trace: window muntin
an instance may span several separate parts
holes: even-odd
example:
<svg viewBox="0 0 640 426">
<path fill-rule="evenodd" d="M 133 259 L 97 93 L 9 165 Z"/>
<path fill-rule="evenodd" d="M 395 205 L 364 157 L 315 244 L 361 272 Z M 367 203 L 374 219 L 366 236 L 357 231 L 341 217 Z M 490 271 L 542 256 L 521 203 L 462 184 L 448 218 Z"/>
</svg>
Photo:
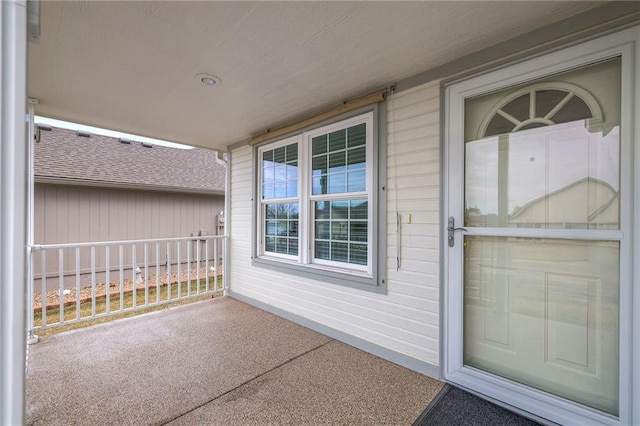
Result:
<svg viewBox="0 0 640 426">
<path fill-rule="evenodd" d="M 368 223 L 373 215 L 373 163 L 373 113 L 368 113 L 313 130 L 287 140 L 267 145 L 259 149 L 259 167 L 261 211 L 260 241 L 259 256 L 288 258 L 300 264 L 342 269 L 372 274 L 372 230 Z"/>
</svg>

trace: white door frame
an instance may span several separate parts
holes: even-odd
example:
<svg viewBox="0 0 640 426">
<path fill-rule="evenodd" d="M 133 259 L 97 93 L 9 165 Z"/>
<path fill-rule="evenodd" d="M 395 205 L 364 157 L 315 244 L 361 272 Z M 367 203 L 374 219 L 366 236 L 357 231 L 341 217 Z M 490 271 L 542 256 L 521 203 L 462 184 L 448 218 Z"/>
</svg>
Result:
<svg viewBox="0 0 640 426">
<path fill-rule="evenodd" d="M 462 226 L 464 220 L 463 207 L 464 181 L 464 99 L 565 71 L 616 56 L 622 56 L 621 175 L 620 231 L 592 231 L 566 230 L 566 237 L 579 239 L 606 238 L 611 237 L 620 240 L 620 370 L 619 379 L 620 415 L 616 418 L 557 397 L 463 365 L 463 287 L 462 262 L 463 232 L 456 232 L 454 248 L 449 248 L 445 230 L 443 245 L 444 257 L 443 328 L 443 376 L 447 380 L 523 410 L 561 424 L 640 424 L 640 404 L 631 404 L 640 398 L 640 267 L 633 268 L 632 259 L 640 257 L 640 195 L 633 199 L 633 188 L 640 188 L 640 126 L 633 123 L 640 123 L 640 79 L 634 80 L 635 73 L 640 71 L 640 52 L 635 48 L 640 42 L 640 26 L 629 29 L 451 84 L 446 89 L 445 111 L 444 188 L 444 218 L 454 217 L 456 226 Z M 519 229 L 493 229 L 490 235 L 519 236 Z M 478 228 L 467 235 L 483 235 Z M 558 229 L 548 236 L 559 236 Z"/>
</svg>

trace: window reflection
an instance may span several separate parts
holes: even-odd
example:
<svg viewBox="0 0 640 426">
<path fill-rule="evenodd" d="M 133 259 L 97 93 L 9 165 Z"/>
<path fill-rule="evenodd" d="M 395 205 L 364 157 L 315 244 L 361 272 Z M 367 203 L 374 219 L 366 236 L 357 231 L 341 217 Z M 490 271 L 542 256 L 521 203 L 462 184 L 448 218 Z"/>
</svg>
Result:
<svg viewBox="0 0 640 426">
<path fill-rule="evenodd" d="M 263 199 L 269 199 L 297 197 L 298 191 L 298 148 L 297 143 L 262 152 L 262 195 Z"/>
<path fill-rule="evenodd" d="M 465 222 L 467 226 L 510 227 L 580 229 L 619 229 L 619 158 L 620 152 L 619 125 L 605 135 L 601 131 L 589 132 L 590 124 L 587 119 L 574 122 L 502 135 L 466 143 L 466 167 Z"/>
<path fill-rule="evenodd" d="M 367 265 L 368 215 L 368 204 L 367 199 L 354 199 L 350 200 L 319 201 L 315 203 L 314 211 L 315 233 L 315 258 L 325 260 L 362 265 Z"/>
<path fill-rule="evenodd" d="M 366 191 L 366 126 L 365 123 L 317 137 L 312 138 L 312 194 L 316 195 Z"/>
<path fill-rule="evenodd" d="M 298 255 L 298 234 L 299 214 L 298 203 L 275 203 L 275 204 L 265 204 L 265 251 L 270 252 L 289 255 Z"/>
</svg>

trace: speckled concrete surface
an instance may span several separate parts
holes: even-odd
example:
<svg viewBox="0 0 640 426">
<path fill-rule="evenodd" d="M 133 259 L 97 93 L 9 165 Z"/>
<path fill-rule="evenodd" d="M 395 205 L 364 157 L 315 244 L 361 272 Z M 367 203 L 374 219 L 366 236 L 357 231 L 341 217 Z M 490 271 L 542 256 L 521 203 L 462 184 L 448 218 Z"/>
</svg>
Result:
<svg viewBox="0 0 640 426">
<path fill-rule="evenodd" d="M 219 298 L 44 338 L 37 344 L 30 347 L 27 374 L 27 424 L 50 425 L 163 424 L 172 420 L 177 424 L 411 424 L 441 387 L 439 382 L 382 360 L 276 316 L 229 298 Z"/>
<path fill-rule="evenodd" d="M 441 388 L 441 383 L 336 341 L 332 341 L 260 377 L 206 405 L 175 420 L 170 425 L 299 425 L 411 425 Z"/>
</svg>

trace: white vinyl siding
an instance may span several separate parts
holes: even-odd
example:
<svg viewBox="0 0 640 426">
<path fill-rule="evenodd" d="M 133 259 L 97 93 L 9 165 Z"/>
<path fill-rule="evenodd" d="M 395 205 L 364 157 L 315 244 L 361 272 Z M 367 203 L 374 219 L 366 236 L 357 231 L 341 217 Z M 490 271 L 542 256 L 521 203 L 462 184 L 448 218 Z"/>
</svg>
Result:
<svg viewBox="0 0 640 426">
<path fill-rule="evenodd" d="M 230 272 L 230 287 L 233 294 L 237 294 L 288 312 L 434 366 L 439 365 L 439 227 L 438 223 L 439 199 L 439 82 L 435 82 L 391 95 L 387 103 L 388 152 L 387 165 L 388 181 L 379 183 L 387 187 L 388 222 L 387 227 L 387 294 L 369 292 L 263 268 L 252 266 L 251 238 L 253 175 L 252 147 L 247 146 L 231 151 Z M 396 211 L 400 212 L 403 222 L 401 230 L 401 266 L 396 270 L 397 239 L 396 230 Z M 410 213 L 411 223 L 406 222 Z"/>
</svg>

